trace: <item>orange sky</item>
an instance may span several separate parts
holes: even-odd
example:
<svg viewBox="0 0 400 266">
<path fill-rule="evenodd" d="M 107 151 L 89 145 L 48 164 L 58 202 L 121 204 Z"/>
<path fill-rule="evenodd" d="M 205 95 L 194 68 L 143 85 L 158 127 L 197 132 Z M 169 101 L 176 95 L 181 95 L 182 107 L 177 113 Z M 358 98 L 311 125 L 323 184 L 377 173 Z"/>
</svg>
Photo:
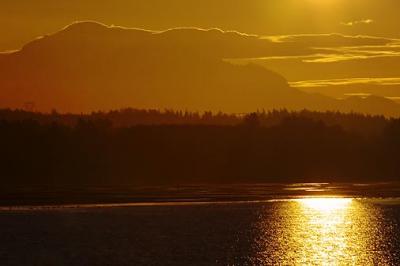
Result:
<svg viewBox="0 0 400 266">
<path fill-rule="evenodd" d="M 350 34 L 363 34 L 385 36 L 399 36 L 398 30 L 399 26 L 398 13 L 400 2 L 396 0 L 262 0 L 204 0 L 200 1 L 182 0 L 115 0 L 111 1 L 97 0 L 1 0 L 0 5 L 0 50 L 16 49 L 36 36 L 56 31 L 66 25 L 78 20 L 95 20 L 111 25 L 111 24 L 152 29 L 164 29 L 181 26 L 194 26 L 204 28 L 216 27 L 237 30 L 244 32 L 265 35 L 306 33 L 330 33 L 334 32 Z"/>
<path fill-rule="evenodd" d="M 203 29 L 216 28 L 224 30 L 231 30 L 255 35 L 247 40 L 233 40 L 229 45 L 240 47 L 242 53 L 232 57 L 228 55 L 224 59 L 239 65 L 251 62 L 281 74 L 292 86 L 307 92 L 318 93 L 339 99 L 354 95 L 362 96 L 375 95 L 400 102 L 400 40 L 398 12 L 400 8 L 400 1 L 394 0 L 217 0 L 190 1 L 186 0 L 116 0 L 112 1 L 90 0 L 17 0 L 1 0 L 0 8 L 0 51 L 10 51 L 19 49 L 39 36 L 54 34 L 73 22 L 90 20 L 103 23 L 107 26 L 115 25 L 130 28 L 157 30 L 164 30 L 180 27 L 194 27 Z M 193 42 L 191 48 L 200 49 L 202 45 Z M 221 38 L 229 38 L 229 34 L 224 36 L 221 31 Z M 211 48 L 205 52 L 214 52 Z"/>
</svg>

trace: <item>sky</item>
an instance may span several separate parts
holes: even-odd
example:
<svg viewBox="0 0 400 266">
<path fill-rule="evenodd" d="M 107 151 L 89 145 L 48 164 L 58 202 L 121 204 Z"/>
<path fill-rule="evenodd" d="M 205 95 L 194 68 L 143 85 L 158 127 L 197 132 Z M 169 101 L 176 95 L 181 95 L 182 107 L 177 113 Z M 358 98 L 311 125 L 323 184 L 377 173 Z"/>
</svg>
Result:
<svg viewBox="0 0 400 266">
<path fill-rule="evenodd" d="M 10 51 L 19 49 L 37 37 L 54 33 L 77 21 L 96 21 L 109 26 L 119 26 L 160 31 L 179 27 L 216 28 L 227 31 L 232 30 L 248 34 L 254 34 L 258 39 L 273 41 L 264 47 L 280 47 L 275 55 L 271 49 L 267 56 L 235 58 L 230 62 L 239 63 L 254 63 L 281 74 L 294 87 L 307 92 L 318 93 L 340 99 L 354 95 L 365 97 L 369 95 L 376 95 L 400 102 L 400 20 L 398 14 L 400 7 L 400 1 L 396 0 L 206 0 L 199 1 L 189 0 L 115 0 L 111 1 L 97 0 L 0 0 L 0 51 Z"/>
<path fill-rule="evenodd" d="M 327 33 L 360 34 L 391 37 L 400 37 L 398 30 L 399 26 L 398 13 L 400 2 L 396 0 L 250 0 L 204 0 L 200 1 L 186 0 L 115 0 L 111 1 L 97 0 L 1 0 L 0 5 L 0 50 L 9 50 L 16 49 L 37 36 L 57 31 L 66 25 L 78 20 L 95 20 L 109 25 L 113 24 L 128 27 L 136 27 L 157 30 L 186 26 L 193 26 L 203 28 L 216 27 L 227 30 L 234 30 L 261 35 L 276 35 L 314 33 Z"/>
</svg>

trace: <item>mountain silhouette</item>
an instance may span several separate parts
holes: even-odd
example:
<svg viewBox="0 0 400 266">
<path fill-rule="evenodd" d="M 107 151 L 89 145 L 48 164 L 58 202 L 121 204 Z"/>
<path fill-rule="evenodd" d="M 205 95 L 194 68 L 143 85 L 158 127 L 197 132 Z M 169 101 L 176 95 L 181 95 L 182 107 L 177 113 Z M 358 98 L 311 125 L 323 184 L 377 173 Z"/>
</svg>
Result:
<svg viewBox="0 0 400 266">
<path fill-rule="evenodd" d="M 268 56 L 272 50 L 275 55 L 281 49 L 286 51 L 291 47 L 280 47 L 275 43 L 255 36 L 215 29 L 179 28 L 161 32 L 107 26 L 94 22 L 79 22 L 69 26 L 56 33 L 39 38 L 27 44 L 18 52 L 0 54 L 0 107 L 22 108 L 25 103 L 31 103 L 37 110 L 44 111 L 55 109 L 64 112 L 88 112 L 96 110 L 106 110 L 132 106 L 138 108 L 169 108 L 201 111 L 208 110 L 240 113 L 253 111 L 257 109 L 285 108 L 293 110 L 303 109 L 352 111 L 393 115 L 400 115 L 400 106 L 392 101 L 377 97 L 340 100 L 316 94 L 309 94 L 290 87 L 283 76 L 256 65 L 235 65 L 223 60 L 229 58 L 259 56 Z M 301 54 L 303 49 L 298 49 L 292 53 Z"/>
</svg>

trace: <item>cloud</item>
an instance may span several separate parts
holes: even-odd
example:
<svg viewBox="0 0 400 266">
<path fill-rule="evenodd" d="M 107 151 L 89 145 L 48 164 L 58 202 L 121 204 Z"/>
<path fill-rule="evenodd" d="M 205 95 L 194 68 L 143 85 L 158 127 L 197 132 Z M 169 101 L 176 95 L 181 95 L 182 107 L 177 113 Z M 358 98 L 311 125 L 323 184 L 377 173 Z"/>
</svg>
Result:
<svg viewBox="0 0 400 266">
<path fill-rule="evenodd" d="M 299 46 L 316 47 L 318 48 L 323 47 L 334 47 L 351 46 L 382 45 L 387 45 L 397 40 L 395 39 L 380 37 L 361 35 L 351 36 L 338 33 L 332 33 L 328 34 L 301 34 L 295 35 L 267 36 L 263 37 L 278 43 L 295 43 Z"/>
<path fill-rule="evenodd" d="M 342 22 L 341 25 L 350 27 L 358 25 L 366 25 L 374 23 L 375 21 L 371 19 L 363 19 L 365 20 L 361 20 L 346 22 Z"/>
<path fill-rule="evenodd" d="M 365 84 L 388 85 L 400 85 L 400 77 L 396 77 L 394 78 L 358 78 L 340 79 L 318 80 L 308 80 L 295 82 L 291 82 L 292 87 L 324 87 L 334 85 L 342 85 L 361 84 Z"/>
<path fill-rule="evenodd" d="M 269 59 L 260 59 L 248 60 L 250 62 L 261 65 L 267 68 L 275 71 L 281 74 L 291 82 L 309 80 L 323 80 L 338 79 L 361 78 L 385 78 L 400 77 L 400 70 L 398 66 L 400 65 L 400 55 L 391 56 L 387 55 L 381 56 L 363 56 L 332 54 L 330 55 L 315 55 L 315 57 L 301 58 Z M 348 57 L 343 60 L 339 57 Z"/>
<path fill-rule="evenodd" d="M 130 28 L 118 26 L 110 26 L 100 23 L 92 21 L 81 21 L 70 24 L 56 33 L 40 37 L 24 46 L 21 50 L 28 50 L 43 38 L 54 39 L 60 36 L 74 36 L 79 35 L 83 40 L 88 41 L 88 32 L 96 32 L 101 36 L 106 36 L 100 40 L 103 43 L 111 43 L 116 46 L 123 46 L 127 44 L 139 46 L 140 45 L 146 43 L 146 47 L 141 46 L 140 48 L 145 50 L 150 49 L 155 50 L 159 49 L 160 52 L 168 52 L 168 49 L 179 49 L 181 53 L 189 53 L 194 56 L 198 55 L 207 57 L 228 58 L 255 58 L 275 56 L 294 56 L 309 55 L 315 53 L 314 49 L 307 46 L 289 42 L 283 43 L 278 43 L 264 37 L 252 34 L 248 34 L 236 31 L 228 31 L 217 28 L 210 28 L 206 29 L 194 27 L 180 27 L 159 31 L 136 28 Z M 117 39 L 123 37 L 124 41 L 120 45 L 111 40 L 113 39 L 106 37 L 113 34 Z"/>
<path fill-rule="evenodd" d="M 46 36 L 44 38 L 67 34 L 80 35 L 82 39 L 87 39 L 87 32 L 98 32 L 106 37 L 111 31 L 118 38 L 118 34 L 135 35 L 137 39 L 124 39 L 125 43 L 135 42 L 139 44 L 144 42 L 151 47 L 140 47 L 147 49 L 159 47 L 160 51 L 167 52 L 165 48 L 174 46 L 180 49 L 182 53 L 188 52 L 192 54 L 209 57 L 211 56 L 223 59 L 279 59 L 298 58 L 308 62 L 322 63 L 391 55 L 400 55 L 400 40 L 387 38 L 361 35 L 352 36 L 335 33 L 329 34 L 307 34 L 272 36 L 262 36 L 234 31 L 227 31 L 217 28 L 205 29 L 193 27 L 186 27 L 176 28 L 160 31 L 107 25 L 93 21 L 81 21 L 71 24 L 54 34 Z M 169 45 L 160 45 L 160 41 L 154 42 L 158 38 L 169 41 Z M 36 43 L 32 42 L 22 48 L 27 49 Z M 101 41 L 111 41 L 102 39 Z"/>
<path fill-rule="evenodd" d="M 291 82 L 290 85 L 303 91 L 311 93 L 320 93 L 338 99 L 346 98 L 352 96 L 366 97 L 372 95 L 383 97 L 400 103 L 400 75 L 399 77 L 387 78 L 355 78 L 341 79 L 319 80 L 307 80 L 295 82 Z"/>
<path fill-rule="evenodd" d="M 273 70 L 281 74 L 290 81 L 341 79 L 348 78 L 388 78 L 400 76 L 398 65 L 400 65 L 400 40 L 392 38 L 383 38 L 379 37 L 358 35 L 354 36 L 339 34 L 303 34 L 301 35 L 271 36 L 267 38 L 278 44 L 285 45 L 289 44 L 295 47 L 302 47 L 311 52 L 307 54 L 263 57 L 248 59 L 240 59 L 244 62 L 252 62 Z"/>
<path fill-rule="evenodd" d="M 307 54 L 272 56 L 257 59 L 270 60 L 274 60 L 279 59 L 283 60 L 288 59 L 299 59 L 309 63 L 326 63 L 358 59 L 364 59 L 374 57 L 395 56 L 400 55 L 400 47 L 398 39 L 384 38 L 380 37 L 359 35 L 353 36 L 334 33 L 330 34 L 308 34 L 294 35 L 270 36 L 262 37 L 283 46 L 291 45 L 295 50 L 301 48 L 305 51 L 309 51 L 309 53 Z"/>
</svg>

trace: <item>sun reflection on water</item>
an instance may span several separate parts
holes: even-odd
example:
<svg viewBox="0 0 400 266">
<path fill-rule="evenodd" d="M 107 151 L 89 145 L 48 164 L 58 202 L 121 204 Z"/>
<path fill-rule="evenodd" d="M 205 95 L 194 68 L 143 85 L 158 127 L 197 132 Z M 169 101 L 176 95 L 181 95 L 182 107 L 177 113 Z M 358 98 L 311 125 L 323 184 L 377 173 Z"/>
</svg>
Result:
<svg viewBox="0 0 400 266">
<path fill-rule="evenodd" d="M 385 240 L 381 233 L 384 228 L 379 227 L 379 215 L 374 208 L 361 204 L 359 200 L 348 198 L 301 198 L 277 203 L 273 213 L 268 214 L 261 226 L 263 234 L 257 243 L 261 250 L 258 254 L 256 264 L 263 265 L 375 265 L 387 265 L 385 253 L 378 253 L 374 249 L 379 243 L 384 244 Z"/>
<path fill-rule="evenodd" d="M 302 249 L 300 249 L 304 261 L 302 263 L 316 262 L 321 265 L 336 265 L 349 254 L 348 249 L 351 245 L 348 241 L 347 233 L 353 223 L 352 214 L 349 210 L 352 204 L 352 199 L 340 198 L 305 198 L 296 200 L 300 205 L 300 210 L 302 222 L 305 230 L 300 230 L 296 237 L 303 241 Z M 350 256 L 347 259 L 347 263 L 354 262 Z"/>
<path fill-rule="evenodd" d="M 352 202 L 354 200 L 350 198 L 303 198 L 301 199 L 296 199 L 295 201 L 299 202 L 302 206 L 306 208 L 310 208 L 317 211 L 327 213 L 334 211 L 342 210 L 345 211 L 346 207 L 347 209 Z"/>
</svg>

